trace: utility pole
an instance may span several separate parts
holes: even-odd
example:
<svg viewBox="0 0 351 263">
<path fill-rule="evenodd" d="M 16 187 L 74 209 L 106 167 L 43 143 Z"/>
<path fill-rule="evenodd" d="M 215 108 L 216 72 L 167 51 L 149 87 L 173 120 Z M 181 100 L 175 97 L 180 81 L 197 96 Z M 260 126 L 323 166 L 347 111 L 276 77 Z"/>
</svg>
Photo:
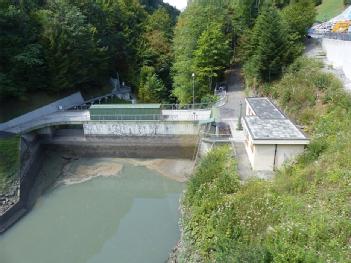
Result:
<svg viewBox="0 0 351 263">
<path fill-rule="evenodd" d="M 192 92 L 193 94 L 192 93 L 193 101 L 193 110 L 195 107 L 195 73 L 192 73 L 193 83 L 193 88 Z"/>
</svg>

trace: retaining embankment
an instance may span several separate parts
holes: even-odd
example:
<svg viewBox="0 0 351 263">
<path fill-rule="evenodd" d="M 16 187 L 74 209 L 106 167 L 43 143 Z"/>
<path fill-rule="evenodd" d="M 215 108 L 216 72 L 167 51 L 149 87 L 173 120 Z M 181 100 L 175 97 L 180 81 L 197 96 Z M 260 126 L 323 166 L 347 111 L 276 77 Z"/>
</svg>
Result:
<svg viewBox="0 0 351 263">
<path fill-rule="evenodd" d="M 21 160 L 20 175 L 20 194 L 19 201 L 13 206 L 0 216 L 0 233 L 3 233 L 5 231 L 15 223 L 31 209 L 35 202 L 30 201 L 30 192 L 33 185 L 36 177 L 41 167 L 43 157 L 41 153 L 42 149 L 41 145 L 35 137 L 30 138 L 25 136 L 21 138 L 20 151 L 21 155 L 20 160 Z"/>
</svg>

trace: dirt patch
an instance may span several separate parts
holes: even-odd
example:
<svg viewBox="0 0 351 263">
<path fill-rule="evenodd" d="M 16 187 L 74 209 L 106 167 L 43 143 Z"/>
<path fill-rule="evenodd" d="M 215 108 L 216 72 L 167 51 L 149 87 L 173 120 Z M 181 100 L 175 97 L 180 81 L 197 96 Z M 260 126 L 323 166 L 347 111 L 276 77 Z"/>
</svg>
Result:
<svg viewBox="0 0 351 263">
<path fill-rule="evenodd" d="M 173 180 L 180 182 L 184 182 L 188 180 L 192 173 L 194 164 L 192 160 L 184 159 L 134 159 L 112 158 L 82 158 L 69 161 L 63 168 L 61 179 L 58 182 L 58 184 L 72 184 L 81 183 L 92 179 L 98 177 L 118 176 L 123 169 L 125 165 L 143 166 Z"/>
</svg>

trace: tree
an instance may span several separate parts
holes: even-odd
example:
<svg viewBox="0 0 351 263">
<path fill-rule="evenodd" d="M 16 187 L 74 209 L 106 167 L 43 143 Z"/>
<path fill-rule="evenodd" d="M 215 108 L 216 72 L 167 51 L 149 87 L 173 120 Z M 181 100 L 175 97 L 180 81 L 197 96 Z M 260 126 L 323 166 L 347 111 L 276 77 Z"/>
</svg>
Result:
<svg viewBox="0 0 351 263">
<path fill-rule="evenodd" d="M 290 34 L 297 34 L 300 39 L 304 38 L 306 34 L 308 29 L 312 26 L 315 20 L 316 12 L 315 5 L 312 0 L 301 0 L 291 4 L 282 10 L 282 17 L 288 28 Z"/>
<path fill-rule="evenodd" d="M 87 22 L 87 19 L 78 8 L 64 1 L 52 1 L 47 9 L 38 11 L 38 17 L 43 29 L 41 34 L 42 42 L 46 49 L 46 58 L 48 62 L 48 69 L 51 82 L 50 89 L 57 91 L 90 85 L 98 82 L 102 78 L 108 78 L 106 58 L 106 47 L 99 45 L 99 41 L 96 38 L 96 28 L 91 24 Z"/>
<path fill-rule="evenodd" d="M 8 96 L 21 97 L 28 91 L 45 87 L 45 71 L 42 45 L 36 42 L 38 37 L 35 23 L 24 9 L 17 5 L 12 4 L 12 1 L 2 1 L 0 5 L 0 29 L 1 33 L 0 38 L 0 98 Z"/>
<path fill-rule="evenodd" d="M 279 76 L 282 71 L 283 67 L 287 65 L 291 60 L 291 47 L 289 44 L 287 30 L 276 7 L 266 7 L 258 17 L 254 27 L 250 33 L 249 39 L 247 45 L 243 48 L 246 48 L 244 70 L 246 77 L 250 84 L 254 84 L 258 81 L 269 81 Z"/>
<path fill-rule="evenodd" d="M 142 41 L 143 39 L 142 46 L 139 48 L 140 52 L 140 58 L 142 66 L 150 66 L 155 68 L 156 74 L 160 77 L 162 81 L 166 86 L 169 91 L 170 91 L 172 87 L 172 83 L 170 75 L 170 71 L 171 65 L 173 61 L 172 42 L 173 34 L 173 29 L 174 25 L 171 17 L 165 8 L 162 7 L 153 13 L 146 19 L 144 27 L 145 27 L 145 33 L 143 34 Z"/>
<path fill-rule="evenodd" d="M 152 103 L 159 102 L 163 102 L 163 101 L 167 94 L 166 87 L 158 77 L 155 72 L 155 69 L 151 67 L 144 66 L 141 70 L 140 77 L 140 82 L 138 98 L 143 102 Z"/>
<path fill-rule="evenodd" d="M 195 72 L 197 79 L 197 86 L 196 95 L 200 100 L 202 96 L 210 94 L 213 85 L 213 78 L 218 77 L 221 73 L 229 64 L 229 60 L 231 56 L 231 49 L 229 45 L 229 41 L 222 31 L 221 24 L 210 24 L 207 29 L 201 35 L 197 43 L 197 47 L 194 52 L 193 65 L 193 72 Z"/>
<path fill-rule="evenodd" d="M 222 25 L 224 24 L 226 13 L 226 5 L 222 3 L 223 1 L 193 1 L 189 3 L 187 8 L 180 16 L 175 30 L 175 34 L 173 44 L 175 59 L 172 69 L 173 81 L 173 94 L 176 96 L 180 103 L 190 103 L 192 99 L 192 76 L 191 78 L 194 62 L 194 52 L 197 48 L 198 40 L 204 31 L 208 30 L 208 25 L 217 23 Z"/>
</svg>

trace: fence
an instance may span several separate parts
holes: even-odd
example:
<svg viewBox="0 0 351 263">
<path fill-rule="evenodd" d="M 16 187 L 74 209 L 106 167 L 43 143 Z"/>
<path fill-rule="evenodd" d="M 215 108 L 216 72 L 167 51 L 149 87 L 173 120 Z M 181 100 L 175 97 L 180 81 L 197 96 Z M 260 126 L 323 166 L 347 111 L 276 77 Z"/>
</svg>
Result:
<svg viewBox="0 0 351 263">
<path fill-rule="evenodd" d="M 90 118 L 91 120 L 104 121 L 111 121 L 122 120 L 120 121 L 127 120 L 132 121 L 151 120 L 165 120 L 167 116 L 164 116 L 160 114 L 156 114 L 148 115 L 147 114 L 143 115 L 116 115 L 110 114 L 112 115 L 91 115 Z"/>
</svg>

